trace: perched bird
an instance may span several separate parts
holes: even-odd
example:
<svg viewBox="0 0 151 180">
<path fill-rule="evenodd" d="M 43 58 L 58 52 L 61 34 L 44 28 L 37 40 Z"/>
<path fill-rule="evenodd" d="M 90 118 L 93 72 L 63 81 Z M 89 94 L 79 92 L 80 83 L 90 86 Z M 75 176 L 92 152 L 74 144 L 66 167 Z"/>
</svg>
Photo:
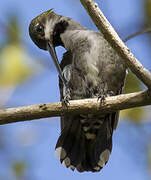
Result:
<svg viewBox="0 0 151 180">
<path fill-rule="evenodd" d="M 124 84 L 126 73 L 126 67 L 121 59 L 110 45 L 104 38 L 101 33 L 86 29 L 77 22 L 70 18 L 55 14 L 52 9 L 43 13 L 32 20 L 29 27 L 29 34 L 34 43 L 40 48 L 49 51 L 55 64 L 60 76 L 59 81 L 61 100 L 66 103 L 70 100 L 74 100 L 99 97 L 102 101 L 106 97 L 121 94 Z M 116 128 L 119 116 L 119 112 L 109 113 L 98 115 L 92 114 L 91 111 L 87 115 L 86 113 L 76 115 L 66 114 L 61 117 L 61 134 L 57 142 L 55 151 L 59 158 L 61 163 L 73 170 L 76 169 L 80 172 L 89 171 L 96 172 L 101 170 L 107 162 L 111 153 L 112 147 L 112 140 L 113 130 Z M 57 58 L 55 50 L 55 46 L 62 46 L 67 50 L 64 55 L 60 65 Z"/>
</svg>

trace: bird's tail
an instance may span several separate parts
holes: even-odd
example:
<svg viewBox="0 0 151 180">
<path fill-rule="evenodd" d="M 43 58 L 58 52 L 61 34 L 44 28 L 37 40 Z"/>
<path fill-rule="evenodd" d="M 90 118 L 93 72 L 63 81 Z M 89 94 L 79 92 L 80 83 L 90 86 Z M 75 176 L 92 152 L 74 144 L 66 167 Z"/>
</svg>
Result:
<svg viewBox="0 0 151 180">
<path fill-rule="evenodd" d="M 55 152 L 61 163 L 70 168 L 73 170 L 76 168 L 79 172 L 89 171 L 96 172 L 101 170 L 107 162 L 109 158 L 112 148 L 112 142 L 113 124 L 115 117 L 115 113 L 113 114 L 106 114 L 105 116 L 97 117 L 97 119 L 94 119 L 91 115 L 91 119 L 85 116 L 67 116 L 63 117 L 66 124 L 62 130 L 61 134 L 57 142 Z"/>
</svg>

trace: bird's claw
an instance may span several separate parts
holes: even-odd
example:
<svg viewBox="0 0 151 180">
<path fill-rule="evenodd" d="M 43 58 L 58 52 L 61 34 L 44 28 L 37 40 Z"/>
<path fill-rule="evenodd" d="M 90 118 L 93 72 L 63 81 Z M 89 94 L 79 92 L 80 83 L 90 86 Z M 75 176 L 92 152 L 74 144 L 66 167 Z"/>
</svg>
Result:
<svg viewBox="0 0 151 180">
<path fill-rule="evenodd" d="M 106 97 L 105 94 L 100 94 L 98 97 L 97 101 L 100 101 L 101 104 L 104 104 L 105 102 Z"/>
<path fill-rule="evenodd" d="M 65 96 L 62 100 L 62 104 L 67 107 L 69 105 L 70 105 L 69 99 L 70 100 L 69 96 Z"/>
<path fill-rule="evenodd" d="M 98 102 L 100 99 L 100 103 L 104 104 L 106 99 L 106 97 L 113 96 L 115 95 L 113 91 L 108 90 L 105 94 L 105 91 L 101 91 L 101 92 L 98 96 Z"/>
<path fill-rule="evenodd" d="M 69 85 L 66 85 L 65 95 L 64 96 L 62 100 L 62 104 L 66 106 L 66 108 L 69 104 L 70 105 L 69 99 L 70 101 L 71 98 L 70 94 L 71 94 L 70 88 Z"/>
</svg>

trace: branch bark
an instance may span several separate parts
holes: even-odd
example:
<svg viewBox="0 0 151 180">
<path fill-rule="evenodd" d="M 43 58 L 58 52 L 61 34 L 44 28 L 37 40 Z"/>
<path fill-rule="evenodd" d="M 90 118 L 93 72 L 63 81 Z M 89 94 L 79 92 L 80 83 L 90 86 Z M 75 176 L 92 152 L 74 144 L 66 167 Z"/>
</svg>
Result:
<svg viewBox="0 0 151 180">
<path fill-rule="evenodd" d="M 150 89 L 151 87 L 151 73 L 145 68 L 142 65 L 135 57 L 130 51 L 124 43 L 120 38 L 111 25 L 101 11 L 96 3 L 92 0 L 80 0 L 86 10 L 92 19 L 95 24 L 98 28 L 103 34 L 105 38 L 123 59 L 125 63 L 138 78 Z"/>
<path fill-rule="evenodd" d="M 126 94 L 116 96 L 108 97 L 106 99 L 104 103 L 100 103 L 97 98 L 93 99 L 89 99 L 77 100 L 70 101 L 70 105 L 67 107 L 62 106 L 61 102 L 57 103 L 53 103 L 41 104 L 34 105 L 22 107 L 3 109 L 5 110 L 0 110 L 0 124 L 6 124 L 15 122 L 19 122 L 28 120 L 32 120 L 37 119 L 64 115 L 66 113 L 78 114 L 83 113 L 81 114 L 93 113 L 97 114 L 114 112 L 119 110 L 126 109 L 134 107 L 149 105 L 151 104 L 151 97 L 149 96 L 148 95 L 148 91 L 141 91 L 141 92 Z"/>
</svg>

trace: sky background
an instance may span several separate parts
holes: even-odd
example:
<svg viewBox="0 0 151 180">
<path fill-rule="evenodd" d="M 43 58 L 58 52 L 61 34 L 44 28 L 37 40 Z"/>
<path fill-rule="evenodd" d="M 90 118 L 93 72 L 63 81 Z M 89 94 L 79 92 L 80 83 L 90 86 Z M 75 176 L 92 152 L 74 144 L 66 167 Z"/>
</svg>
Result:
<svg viewBox="0 0 151 180">
<path fill-rule="evenodd" d="M 82 173 L 74 172 L 62 166 L 54 154 L 55 145 L 60 132 L 59 118 L 50 118 L 40 120 L 17 123 L 0 126 L 1 137 L 5 143 L 0 150 L 0 180 L 6 179 L 9 180 L 17 180 L 12 170 L 11 165 L 14 161 L 23 161 L 26 165 L 22 180 L 57 180 L 61 178 L 68 180 L 82 179 L 84 178 L 88 180 L 94 179 L 96 180 L 101 179 L 106 180 L 110 179 L 123 180 L 131 179 L 144 180 L 149 180 L 151 176 L 149 170 L 147 153 L 150 139 L 149 133 L 151 126 L 149 122 L 146 122 L 140 126 L 124 120 L 122 119 L 113 137 L 113 150 L 109 161 L 100 173 Z M 58 77 L 56 71 L 47 52 L 37 48 L 30 39 L 28 33 L 28 27 L 31 20 L 36 16 L 49 9 L 54 8 L 55 12 L 62 15 L 71 17 L 89 29 L 97 30 L 95 26 L 78 0 L 46 0 L 40 1 L 34 0 L 30 1 L 8 0 L 1 0 L 0 7 L 0 20 L 7 25 L 8 22 L 6 17 L 13 12 L 18 14 L 19 21 L 21 29 L 21 38 L 23 41 L 25 48 L 31 56 L 41 58 L 50 63 L 40 74 L 31 78 L 16 89 L 7 104 L 7 107 L 11 107 L 50 102 L 59 102 Z M 141 29 L 145 17 L 143 0 L 128 0 L 124 1 L 118 0 L 110 1 L 112 0 L 99 0 L 98 3 L 101 8 L 108 19 L 122 38 L 124 38 L 133 33 Z M 150 60 L 151 52 L 149 47 L 150 45 L 150 41 L 147 35 L 143 35 L 126 42 L 128 46 L 145 67 L 150 69 Z M 59 59 L 61 59 L 64 49 L 58 46 L 57 51 Z M 0 45 L 5 41 L 5 36 L 0 36 Z"/>
</svg>

